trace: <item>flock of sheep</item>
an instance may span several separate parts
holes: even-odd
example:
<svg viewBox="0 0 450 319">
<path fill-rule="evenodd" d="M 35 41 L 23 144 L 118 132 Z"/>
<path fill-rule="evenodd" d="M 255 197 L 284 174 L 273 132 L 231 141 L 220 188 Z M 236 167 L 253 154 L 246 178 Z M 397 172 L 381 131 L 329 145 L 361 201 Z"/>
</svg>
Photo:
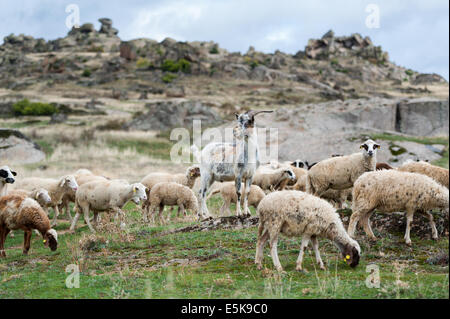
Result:
<svg viewBox="0 0 450 319">
<path fill-rule="evenodd" d="M 0 255 L 5 258 L 4 242 L 10 231 L 21 229 L 25 232 L 23 253 L 27 255 L 33 228 L 43 236 L 45 245 L 53 250 L 57 249 L 57 232 L 51 227 L 56 225 L 58 214 L 64 210 L 71 222 L 70 230 L 74 230 L 81 214 L 93 233 L 98 224 L 100 212 L 114 212 L 116 221 L 124 214 L 122 208 L 127 202 L 142 203 L 143 221 L 155 220 L 156 214 L 162 221 L 164 206 L 178 206 L 178 217 L 189 209 L 200 218 L 211 218 L 205 201 L 219 192 L 224 201 L 220 214 L 231 213 L 230 204 L 236 203 L 236 215 L 250 214 L 248 206 L 255 206 L 259 218 L 259 223 L 255 262 L 258 268 L 262 267 L 264 245 L 269 242 L 272 260 L 277 270 L 282 271 L 277 251 L 277 242 L 279 234 L 302 237 L 300 252 L 297 262 L 297 270 L 303 270 L 302 265 L 304 250 L 311 241 L 319 268 L 325 268 L 318 249 L 318 237 L 326 238 L 334 242 L 351 268 L 358 265 L 361 253 L 360 246 L 354 238 L 356 227 L 359 222 L 370 239 L 376 239 L 370 226 L 370 215 L 376 210 L 386 213 L 395 212 L 406 212 L 407 224 L 405 235 L 405 243 L 411 245 L 410 230 L 414 212 L 424 214 L 429 220 L 433 240 L 439 237 L 430 210 L 436 209 L 448 213 L 449 205 L 449 170 L 423 162 L 408 162 L 396 168 L 384 163 L 377 163 L 376 154 L 381 145 L 369 139 L 360 145 L 361 151 L 350 155 L 336 155 L 311 165 L 301 161 L 283 162 L 272 161 L 261 166 L 259 162 L 254 115 L 267 111 L 251 111 L 236 115 L 237 123 L 234 129 L 236 143 L 210 143 L 200 152 L 194 145 L 192 149 L 199 164 L 189 167 L 184 174 L 150 173 L 137 183 L 95 175 L 87 169 L 81 169 L 72 174 L 56 179 L 28 177 L 20 177 L 7 166 L 0 167 Z M 348 201 L 351 201 L 352 214 L 347 231 L 336 210 Z M 75 217 L 71 216 L 69 202 L 75 203 Z M 52 223 L 48 217 L 49 206 L 55 211 Z M 12 184 L 13 189 L 7 190 L 7 184 Z M 92 225 L 89 215 L 93 211 Z M 197 195 L 193 188 L 199 188 Z"/>
</svg>

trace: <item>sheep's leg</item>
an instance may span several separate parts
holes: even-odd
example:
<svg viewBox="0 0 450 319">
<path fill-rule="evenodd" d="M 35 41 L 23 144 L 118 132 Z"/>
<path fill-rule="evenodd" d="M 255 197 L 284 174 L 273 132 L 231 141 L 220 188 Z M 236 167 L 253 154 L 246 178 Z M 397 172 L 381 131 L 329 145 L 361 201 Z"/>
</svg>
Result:
<svg viewBox="0 0 450 319">
<path fill-rule="evenodd" d="M 325 267 L 321 258 L 319 248 L 319 244 L 316 236 L 312 236 L 311 239 L 312 244 L 316 259 L 316 261 L 318 264 L 320 268 L 320 269 L 325 270 Z"/>
<path fill-rule="evenodd" d="M 377 239 L 373 232 L 370 224 L 370 220 L 371 212 L 366 212 L 362 218 L 363 229 L 372 241 L 376 241 Z"/>
<path fill-rule="evenodd" d="M 432 239 L 437 240 L 438 238 L 438 232 L 436 228 L 436 224 L 435 224 L 433 215 L 429 212 L 424 212 L 425 215 L 429 221 L 430 226 L 432 231 Z"/>
<path fill-rule="evenodd" d="M 251 216 L 251 212 L 248 206 L 248 198 L 250 191 L 252 182 L 252 178 L 248 178 L 245 180 L 244 199 L 244 203 L 243 207 L 244 211 L 244 215 Z"/>
<path fill-rule="evenodd" d="M 26 230 L 28 231 L 24 231 L 24 241 L 23 254 L 26 255 L 27 255 L 30 248 L 32 232 L 31 230 Z"/>
<path fill-rule="evenodd" d="M 78 209 L 80 209 L 78 205 L 76 205 L 74 209 L 75 213 L 75 215 L 73 219 L 70 227 L 70 231 L 74 231 L 76 224 L 77 223 L 79 218 L 81 214 L 80 215 L 80 210 Z"/>
<path fill-rule="evenodd" d="M 184 203 L 180 203 L 178 206 L 178 216 L 179 218 L 181 214 L 182 215 L 185 216 L 186 214 L 185 208 L 183 204 Z"/>
<path fill-rule="evenodd" d="M 96 232 L 92 225 L 91 225 L 89 217 L 89 206 L 83 206 L 85 207 L 81 207 L 82 211 L 83 211 L 84 219 L 86 223 L 91 231 L 91 232 L 95 233 Z"/>
<path fill-rule="evenodd" d="M 410 237 L 411 224 L 413 220 L 414 210 L 408 210 L 407 213 L 407 217 L 406 215 L 407 221 L 406 230 L 404 238 L 407 245 L 411 245 L 412 243 Z"/>
<path fill-rule="evenodd" d="M 71 214 L 70 211 L 70 206 L 68 201 L 65 205 L 65 213 L 66 213 L 68 217 L 70 222 L 72 222 L 73 219 Z"/>
<path fill-rule="evenodd" d="M 51 226 L 53 227 L 57 225 L 57 217 L 59 216 L 59 212 L 58 205 L 54 205 L 56 206 L 53 206 L 54 214 L 53 220 Z"/>
<path fill-rule="evenodd" d="M 6 257 L 6 254 L 4 248 L 4 244 L 6 237 L 6 228 L 0 226 L 0 257 Z"/>
<path fill-rule="evenodd" d="M 298 271 L 302 271 L 307 272 L 305 268 L 304 270 L 302 267 L 303 258 L 304 254 L 304 250 L 307 246 L 309 243 L 310 237 L 306 235 L 304 235 L 302 239 L 299 255 L 296 264 L 296 270 Z"/>
<path fill-rule="evenodd" d="M 350 219 L 348 229 L 348 234 L 350 237 L 354 237 L 357 224 L 362 215 L 360 211 L 354 211 Z"/>
<path fill-rule="evenodd" d="M 284 270 L 283 269 L 279 260 L 277 249 L 278 233 L 278 231 L 275 235 L 272 231 L 272 233 L 269 233 L 270 239 L 269 243 L 270 245 L 271 250 L 270 251 L 273 262 L 275 267 L 277 271 L 281 272 Z"/>
<path fill-rule="evenodd" d="M 230 206 L 230 201 L 226 200 L 224 200 L 223 204 L 220 209 L 220 216 L 224 216 L 225 212 L 225 211 L 229 212 L 230 216 L 231 215 Z"/>
<path fill-rule="evenodd" d="M 160 203 L 159 206 L 159 213 L 158 215 L 159 221 L 162 225 L 163 221 L 163 217 L 162 215 L 164 208 L 164 204 Z"/>
<path fill-rule="evenodd" d="M 236 205 L 236 214 L 237 216 L 241 216 L 242 215 L 241 204 L 241 183 L 242 179 L 239 175 L 235 180 L 235 186 L 237 198 Z"/>
<path fill-rule="evenodd" d="M 258 269 L 261 270 L 262 268 L 262 264 L 264 256 L 263 251 L 264 251 L 264 247 L 269 238 L 269 233 L 268 231 L 264 229 L 264 227 L 263 223 L 260 223 L 258 231 L 258 238 L 256 247 L 255 264 L 256 264 Z"/>
<path fill-rule="evenodd" d="M 92 213 L 94 214 L 93 219 L 93 223 L 96 228 L 97 228 L 99 220 L 99 213 L 97 212 Z"/>
</svg>

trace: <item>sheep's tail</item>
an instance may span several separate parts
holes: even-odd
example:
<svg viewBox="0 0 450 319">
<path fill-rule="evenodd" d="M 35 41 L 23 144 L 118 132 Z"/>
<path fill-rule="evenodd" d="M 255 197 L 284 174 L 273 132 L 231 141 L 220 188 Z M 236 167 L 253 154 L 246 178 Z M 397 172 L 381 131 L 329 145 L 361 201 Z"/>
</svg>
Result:
<svg viewBox="0 0 450 319">
<path fill-rule="evenodd" d="M 195 162 L 200 163 L 201 161 L 201 153 L 197 146 L 194 143 L 191 147 L 191 150 L 193 154 Z"/>
<path fill-rule="evenodd" d="M 305 189 L 306 193 L 313 194 L 315 193 L 315 189 L 311 181 L 311 178 L 309 174 L 307 174 L 306 177 Z"/>
</svg>

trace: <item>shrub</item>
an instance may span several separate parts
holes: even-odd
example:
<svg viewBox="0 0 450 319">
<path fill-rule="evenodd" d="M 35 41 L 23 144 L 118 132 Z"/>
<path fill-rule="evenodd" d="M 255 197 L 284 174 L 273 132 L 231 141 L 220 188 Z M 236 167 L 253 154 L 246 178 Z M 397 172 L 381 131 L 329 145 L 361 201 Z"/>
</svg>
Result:
<svg viewBox="0 0 450 319">
<path fill-rule="evenodd" d="M 84 77 L 90 77 L 91 75 L 91 70 L 88 68 L 87 68 L 83 70 L 82 75 Z"/>
<path fill-rule="evenodd" d="M 415 73 L 410 69 L 406 70 L 405 73 L 409 76 L 411 76 Z"/>
<path fill-rule="evenodd" d="M 141 58 L 138 59 L 136 63 L 137 68 L 142 69 L 147 69 L 154 65 L 146 58 L 141 57 Z"/>
<path fill-rule="evenodd" d="M 217 45 L 215 45 L 210 49 L 209 53 L 212 54 L 218 54 L 219 52 Z"/>
<path fill-rule="evenodd" d="M 190 67 L 190 62 L 185 59 L 180 59 L 176 62 L 172 60 L 169 59 L 165 59 L 162 65 L 162 70 L 164 71 L 176 73 L 180 71 L 181 71 L 185 73 L 189 73 L 190 71 L 191 65 Z"/>
<path fill-rule="evenodd" d="M 166 74 L 162 77 L 162 81 L 165 83 L 170 83 L 178 76 L 169 73 L 167 74 Z"/>
<path fill-rule="evenodd" d="M 34 102 L 30 102 L 27 98 L 17 102 L 13 106 L 13 112 L 17 115 L 29 115 L 34 116 L 51 115 L 58 112 L 58 110 L 56 106 L 52 104 L 46 103 Z"/>
<path fill-rule="evenodd" d="M 259 62 L 255 59 L 251 58 L 247 56 L 245 57 L 244 58 L 244 63 L 248 64 L 251 68 L 252 69 L 256 68 L 259 64 Z"/>
<path fill-rule="evenodd" d="M 98 52 L 102 53 L 104 52 L 104 48 L 101 46 L 93 46 L 95 45 L 91 46 L 88 50 L 90 52 Z"/>
</svg>

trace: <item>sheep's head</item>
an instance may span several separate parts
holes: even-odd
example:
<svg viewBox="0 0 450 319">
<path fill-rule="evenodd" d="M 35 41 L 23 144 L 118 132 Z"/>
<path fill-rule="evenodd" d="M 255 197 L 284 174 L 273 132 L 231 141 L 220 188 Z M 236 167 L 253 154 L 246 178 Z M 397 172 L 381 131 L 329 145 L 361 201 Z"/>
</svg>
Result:
<svg viewBox="0 0 450 319">
<path fill-rule="evenodd" d="M 63 176 L 60 180 L 60 187 L 64 188 L 73 192 L 76 192 L 78 188 L 78 185 L 74 176 L 72 175 L 65 175 L 67 176 Z"/>
<path fill-rule="evenodd" d="M 192 166 L 187 169 L 187 177 L 190 178 L 194 178 L 194 179 L 200 176 L 200 167 L 196 165 L 197 166 Z"/>
<path fill-rule="evenodd" d="M 14 176 L 18 175 L 17 174 L 16 172 L 11 170 L 8 166 L 3 166 L 1 167 L 0 168 L 0 181 L 4 183 L 6 183 L 13 184 L 15 181 Z"/>
<path fill-rule="evenodd" d="M 360 145 L 360 149 L 364 150 L 363 151 L 364 156 L 368 156 L 371 157 L 375 155 L 376 155 L 377 149 L 381 148 L 379 147 L 381 146 L 373 141 L 374 140 L 369 139 L 364 142 L 364 143 Z"/>
<path fill-rule="evenodd" d="M 133 183 L 135 184 L 131 184 L 132 194 L 131 201 L 132 201 L 137 205 L 141 202 L 139 201 L 143 201 L 147 200 L 147 193 L 149 193 L 149 189 L 141 183 Z"/>
<path fill-rule="evenodd" d="M 283 172 L 284 177 L 290 180 L 290 181 L 294 181 L 296 178 L 295 173 L 290 169 L 285 169 Z"/>
<path fill-rule="evenodd" d="M 298 168 L 304 168 L 306 166 L 304 162 L 297 159 L 297 160 L 294 161 L 289 164 L 292 166 Z"/>
<path fill-rule="evenodd" d="M 55 251 L 57 248 L 57 243 L 58 245 L 57 238 L 57 233 L 54 229 L 50 229 L 45 233 L 43 241 L 45 247 L 48 247 L 52 250 L 50 251 Z"/>
<path fill-rule="evenodd" d="M 46 205 L 50 203 L 51 203 L 51 198 L 49 195 L 47 190 L 45 189 L 41 189 L 37 190 L 35 198 L 40 204 L 44 204 Z"/>
<path fill-rule="evenodd" d="M 353 268 L 357 266 L 359 264 L 360 254 L 360 248 L 359 244 L 355 241 L 353 240 L 352 244 L 348 244 L 344 246 L 346 247 L 341 251 L 343 257 L 345 261 L 349 266 Z"/>
<path fill-rule="evenodd" d="M 274 112 L 272 110 L 268 111 L 267 110 L 263 111 L 257 111 L 251 110 L 244 113 L 238 114 L 236 112 L 235 116 L 238 123 L 237 127 L 234 128 L 234 134 L 236 137 L 240 137 L 247 138 L 253 134 L 254 125 L 255 123 L 254 118 L 257 114 L 262 113 L 270 113 Z"/>
</svg>

